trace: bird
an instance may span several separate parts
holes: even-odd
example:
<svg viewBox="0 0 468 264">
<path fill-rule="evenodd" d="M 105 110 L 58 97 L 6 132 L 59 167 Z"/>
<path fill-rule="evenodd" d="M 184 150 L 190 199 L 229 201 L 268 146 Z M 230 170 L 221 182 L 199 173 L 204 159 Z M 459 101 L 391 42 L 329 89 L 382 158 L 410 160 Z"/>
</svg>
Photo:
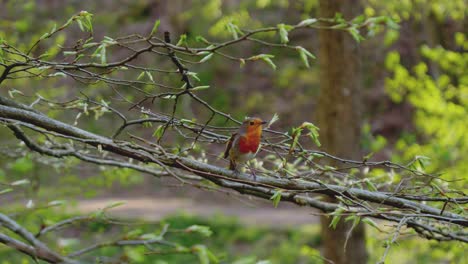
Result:
<svg viewBox="0 0 468 264">
<path fill-rule="evenodd" d="M 230 163 L 229 165 L 229 169 L 237 172 L 237 165 L 240 163 L 244 163 L 254 158 L 256 155 L 260 147 L 260 143 L 262 132 L 262 126 L 267 123 L 261 119 L 253 117 L 255 118 L 246 118 L 240 127 L 237 132 L 232 134 L 226 145 L 226 148 L 224 154 L 224 159 L 229 158 Z"/>
</svg>

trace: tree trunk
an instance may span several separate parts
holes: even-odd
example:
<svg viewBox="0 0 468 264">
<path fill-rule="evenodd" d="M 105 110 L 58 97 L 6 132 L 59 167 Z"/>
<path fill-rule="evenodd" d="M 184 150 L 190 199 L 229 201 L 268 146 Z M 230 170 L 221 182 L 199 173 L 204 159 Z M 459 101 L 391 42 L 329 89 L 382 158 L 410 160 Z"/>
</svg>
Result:
<svg viewBox="0 0 468 264">
<path fill-rule="evenodd" d="M 320 30 L 319 35 L 319 41 L 320 49 L 319 53 L 320 69 L 320 95 L 318 101 L 317 118 L 323 150 L 343 158 L 362 159 L 362 154 L 360 149 L 361 129 L 360 100 L 361 76 L 358 45 L 350 35 L 345 32 L 337 30 Z M 344 216 L 340 221 L 335 230 L 329 227 L 331 218 L 321 217 L 323 249 L 323 256 L 337 264 L 345 263 L 350 264 L 367 263 L 367 254 L 365 244 L 365 234 L 363 225 L 359 225 L 354 229 L 345 249 L 344 248 L 347 232 L 351 226 L 352 221 L 344 223 Z M 337 12 L 343 14 L 344 18 L 348 20 L 359 15 L 360 5 L 358 0 L 341 1 L 337 0 L 320 0 L 319 17 L 328 18 L 334 17 Z M 332 166 L 339 164 L 328 164 Z"/>
</svg>

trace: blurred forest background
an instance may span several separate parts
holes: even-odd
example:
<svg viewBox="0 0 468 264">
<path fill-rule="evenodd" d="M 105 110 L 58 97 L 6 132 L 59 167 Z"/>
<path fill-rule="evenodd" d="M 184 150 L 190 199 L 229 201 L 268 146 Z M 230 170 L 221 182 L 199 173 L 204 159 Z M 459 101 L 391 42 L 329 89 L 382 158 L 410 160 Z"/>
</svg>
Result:
<svg viewBox="0 0 468 264">
<path fill-rule="evenodd" d="M 467 190 L 468 164 L 468 9 L 466 0 L 362 0 L 359 9 L 363 17 L 388 16 L 399 25 L 366 32 L 359 44 L 362 75 L 361 87 L 363 123 L 359 124 L 362 134 L 360 144 L 364 154 L 374 153 L 372 159 L 405 163 L 417 156 L 422 156 L 428 171 L 443 173 L 444 179 L 463 179 L 454 183 L 459 189 Z M 19 187 L 21 191 L 0 195 L 0 206 L 4 212 L 22 211 L 30 203 L 59 200 L 59 208 L 45 206 L 30 217 L 24 211 L 24 221 L 32 225 L 41 224 L 41 214 L 50 221 L 81 212 L 91 212 L 121 199 L 128 202 L 112 211 L 125 219 L 143 219 L 139 232 L 146 233 L 155 222 L 182 229 L 193 224 L 209 226 L 211 231 L 190 236 L 174 233 L 174 240 L 182 244 L 202 243 L 226 263 L 253 263 L 266 259 L 274 263 L 327 263 L 320 255 L 321 243 L 319 218 L 313 215 L 313 210 L 280 203 L 277 209 L 269 202 L 257 200 L 240 201 L 223 193 L 202 191 L 191 187 L 176 186 L 176 182 L 148 177 L 127 169 L 101 169 L 85 165 L 76 166 L 73 159 L 66 164 L 43 164 L 38 157 L 31 155 L 20 157 L 14 153 L 2 153 L 0 157 L 0 183 L 28 178 L 30 183 Z M 256 28 L 280 24 L 295 24 L 304 19 L 318 17 L 318 0 L 174 0 L 60 1 L 56 0 L 20 1 L 0 1 L 0 37 L 20 47 L 28 47 L 55 23 L 60 24 L 83 9 L 93 14 L 94 35 L 116 37 L 136 33 L 150 32 L 156 18 L 161 20 L 159 32 L 169 31 L 174 39 L 185 33 L 188 41 L 194 43 L 197 35 L 212 39 L 230 36 L 225 24 L 233 22 L 241 28 Z M 255 115 L 267 120 L 277 113 L 280 119 L 274 126 L 276 130 L 286 131 L 304 121 L 314 122 L 320 88 L 319 61 L 309 60 L 310 67 L 305 67 L 296 50 L 273 49 L 251 43 L 233 47 L 230 52 L 239 56 L 264 53 L 273 53 L 276 70 L 261 62 L 247 63 L 241 67 L 238 62 L 214 56 L 209 63 L 194 66 L 191 70 L 197 72 L 200 83 L 212 86 L 204 92 L 204 99 L 215 107 L 240 119 L 247 115 Z M 450 242 L 434 242 L 408 235 L 392 247 L 387 258 L 388 263 L 467 263 L 466 245 Z M 19 90 L 26 96 L 40 94 L 46 98 L 63 101 L 74 98 L 80 89 L 92 95 L 94 87 L 81 87 L 78 83 L 56 80 L 37 81 L 29 79 L 18 79 L 7 83 L 1 94 L 12 96 Z M 190 263 L 198 261 L 192 255 L 168 255 L 156 259 L 142 255 L 143 249 L 126 248 L 125 253 L 133 263 Z M 388 235 L 367 227 L 368 263 L 376 263 L 381 258 Z M 293 31 L 289 36 L 290 40 L 317 55 L 319 51 L 319 30 Z M 82 240 L 93 241 L 128 227 L 108 227 L 106 223 L 95 223 L 88 227 L 94 232 Z M 31 263 L 29 259 L 0 244 L 0 264 Z M 179 111 L 187 118 L 206 119 L 208 115 L 186 100 Z M 73 45 L 73 34 L 81 31 L 75 26 L 55 39 L 55 45 Z M 61 245 L 65 250 L 78 242 L 76 238 L 79 234 L 71 230 L 62 233 Z M 7 140 L 11 132 L 1 126 L 0 140 L 3 147 L 17 143 Z M 223 150 L 223 145 L 212 145 L 205 155 L 216 158 Z M 96 133 L 103 132 L 93 119 L 86 119 L 86 126 Z M 38 49 L 53 54 L 58 52 L 54 46 L 42 44 Z M 156 77 L 170 84 L 179 81 L 162 74 Z M 98 121 L 113 127 L 113 121 L 104 117 Z M 161 105 L 147 107 L 169 109 L 171 104 Z M 49 116 L 62 115 L 59 111 L 51 110 Z M 215 120 L 214 124 L 224 126 L 223 119 Z M 120 249 L 109 248 L 109 253 Z M 65 196 L 68 203 L 61 204 Z"/>
</svg>

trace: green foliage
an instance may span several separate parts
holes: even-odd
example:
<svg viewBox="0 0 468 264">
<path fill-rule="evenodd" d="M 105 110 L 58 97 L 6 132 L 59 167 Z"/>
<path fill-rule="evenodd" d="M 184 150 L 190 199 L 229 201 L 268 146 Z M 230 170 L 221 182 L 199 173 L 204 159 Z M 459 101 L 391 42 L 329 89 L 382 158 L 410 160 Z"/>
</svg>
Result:
<svg viewBox="0 0 468 264">
<path fill-rule="evenodd" d="M 166 218 L 158 224 L 143 223 L 129 226 L 114 225 L 101 221 L 93 221 L 67 227 L 66 230 L 81 230 L 79 237 L 71 238 L 67 236 L 67 232 L 59 232 L 60 238 L 55 242 L 58 249 L 65 253 L 81 248 L 87 243 L 93 243 L 98 242 L 117 233 L 126 233 L 128 238 L 154 238 L 158 236 L 163 226 L 169 224 L 169 231 L 165 237 L 171 241 L 179 244 L 179 249 L 194 251 L 195 255 L 185 254 L 143 255 L 149 251 L 146 246 L 121 248 L 103 248 L 94 254 L 103 256 L 110 255 L 126 256 L 134 263 L 144 264 L 148 263 L 203 263 L 208 259 L 212 263 L 225 263 L 248 264 L 269 263 L 273 264 L 290 263 L 309 263 L 316 264 L 327 263 L 322 259 L 319 249 L 320 242 L 319 225 L 313 224 L 284 229 L 273 227 L 266 227 L 244 226 L 234 219 L 221 216 L 205 219 L 182 214 Z M 438 263 L 442 262 L 453 263 L 461 263 L 465 255 L 465 249 L 463 245 L 453 245 L 449 243 L 432 241 L 421 243 L 420 239 L 411 235 L 393 245 L 387 258 L 388 263 Z M 386 227 L 364 217 L 362 221 L 374 227 L 367 229 L 368 237 L 367 246 L 370 253 L 369 263 L 378 263 L 385 249 L 383 245 L 389 235 L 374 228 L 385 228 Z M 24 217 L 20 222 L 32 230 L 37 230 L 39 218 L 46 220 L 45 224 L 50 225 L 71 216 L 56 214 L 51 209 L 36 212 L 38 217 Z M 15 252 L 0 244 L 0 264 L 15 263 L 30 263 L 30 258 Z M 209 227 L 212 232 L 210 237 L 194 232 L 188 234 L 184 231 L 194 226 L 200 226 Z M 52 242 L 54 236 L 47 236 L 45 241 Z M 356 218 L 348 218 L 348 221 L 357 222 Z"/>
<path fill-rule="evenodd" d="M 451 18 L 457 20 L 463 20 L 468 14 L 466 7 L 466 1 L 462 0 L 454 0 L 450 1 L 438 0 L 424 0 L 412 1 L 408 0 L 400 1 L 390 1 L 368 0 L 369 6 L 366 10 L 366 13 L 371 13 L 375 12 L 374 8 L 382 10 L 388 15 L 398 20 L 407 20 L 411 18 L 414 18 L 418 20 L 424 19 L 432 14 L 440 21 L 441 21 L 447 18 Z"/>
<path fill-rule="evenodd" d="M 278 205 L 280 201 L 282 196 L 282 192 L 281 190 L 277 190 L 270 198 L 273 202 L 274 207 L 276 208 Z"/>
<path fill-rule="evenodd" d="M 425 159 L 415 158 L 418 168 L 432 172 L 441 172 L 443 178 L 452 180 L 466 177 L 468 173 L 468 139 L 466 135 L 468 120 L 468 80 L 467 76 L 468 58 L 467 53 L 448 50 L 441 47 L 431 48 L 422 45 L 420 52 L 427 62 L 421 62 L 409 70 L 400 63 L 400 55 L 394 51 L 387 56 L 386 66 L 394 75 L 386 81 L 386 90 L 395 102 L 408 101 L 414 108 L 414 120 L 419 137 L 423 138 L 422 143 L 417 143 L 405 136 L 396 143 L 396 149 L 401 152 L 403 160 L 409 160 L 421 155 L 431 157 L 431 163 L 427 164 Z M 461 37 L 457 34 L 460 47 L 468 42 Z M 431 73 L 436 70 L 437 74 Z"/>
</svg>

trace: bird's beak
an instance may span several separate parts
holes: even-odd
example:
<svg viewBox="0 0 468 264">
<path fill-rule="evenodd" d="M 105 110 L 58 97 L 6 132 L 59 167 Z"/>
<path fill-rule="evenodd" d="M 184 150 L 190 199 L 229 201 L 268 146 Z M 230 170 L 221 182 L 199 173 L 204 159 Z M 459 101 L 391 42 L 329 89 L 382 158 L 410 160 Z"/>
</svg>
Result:
<svg viewBox="0 0 468 264">
<path fill-rule="evenodd" d="M 266 121 L 262 121 L 261 123 L 262 125 L 268 123 Z"/>
</svg>

